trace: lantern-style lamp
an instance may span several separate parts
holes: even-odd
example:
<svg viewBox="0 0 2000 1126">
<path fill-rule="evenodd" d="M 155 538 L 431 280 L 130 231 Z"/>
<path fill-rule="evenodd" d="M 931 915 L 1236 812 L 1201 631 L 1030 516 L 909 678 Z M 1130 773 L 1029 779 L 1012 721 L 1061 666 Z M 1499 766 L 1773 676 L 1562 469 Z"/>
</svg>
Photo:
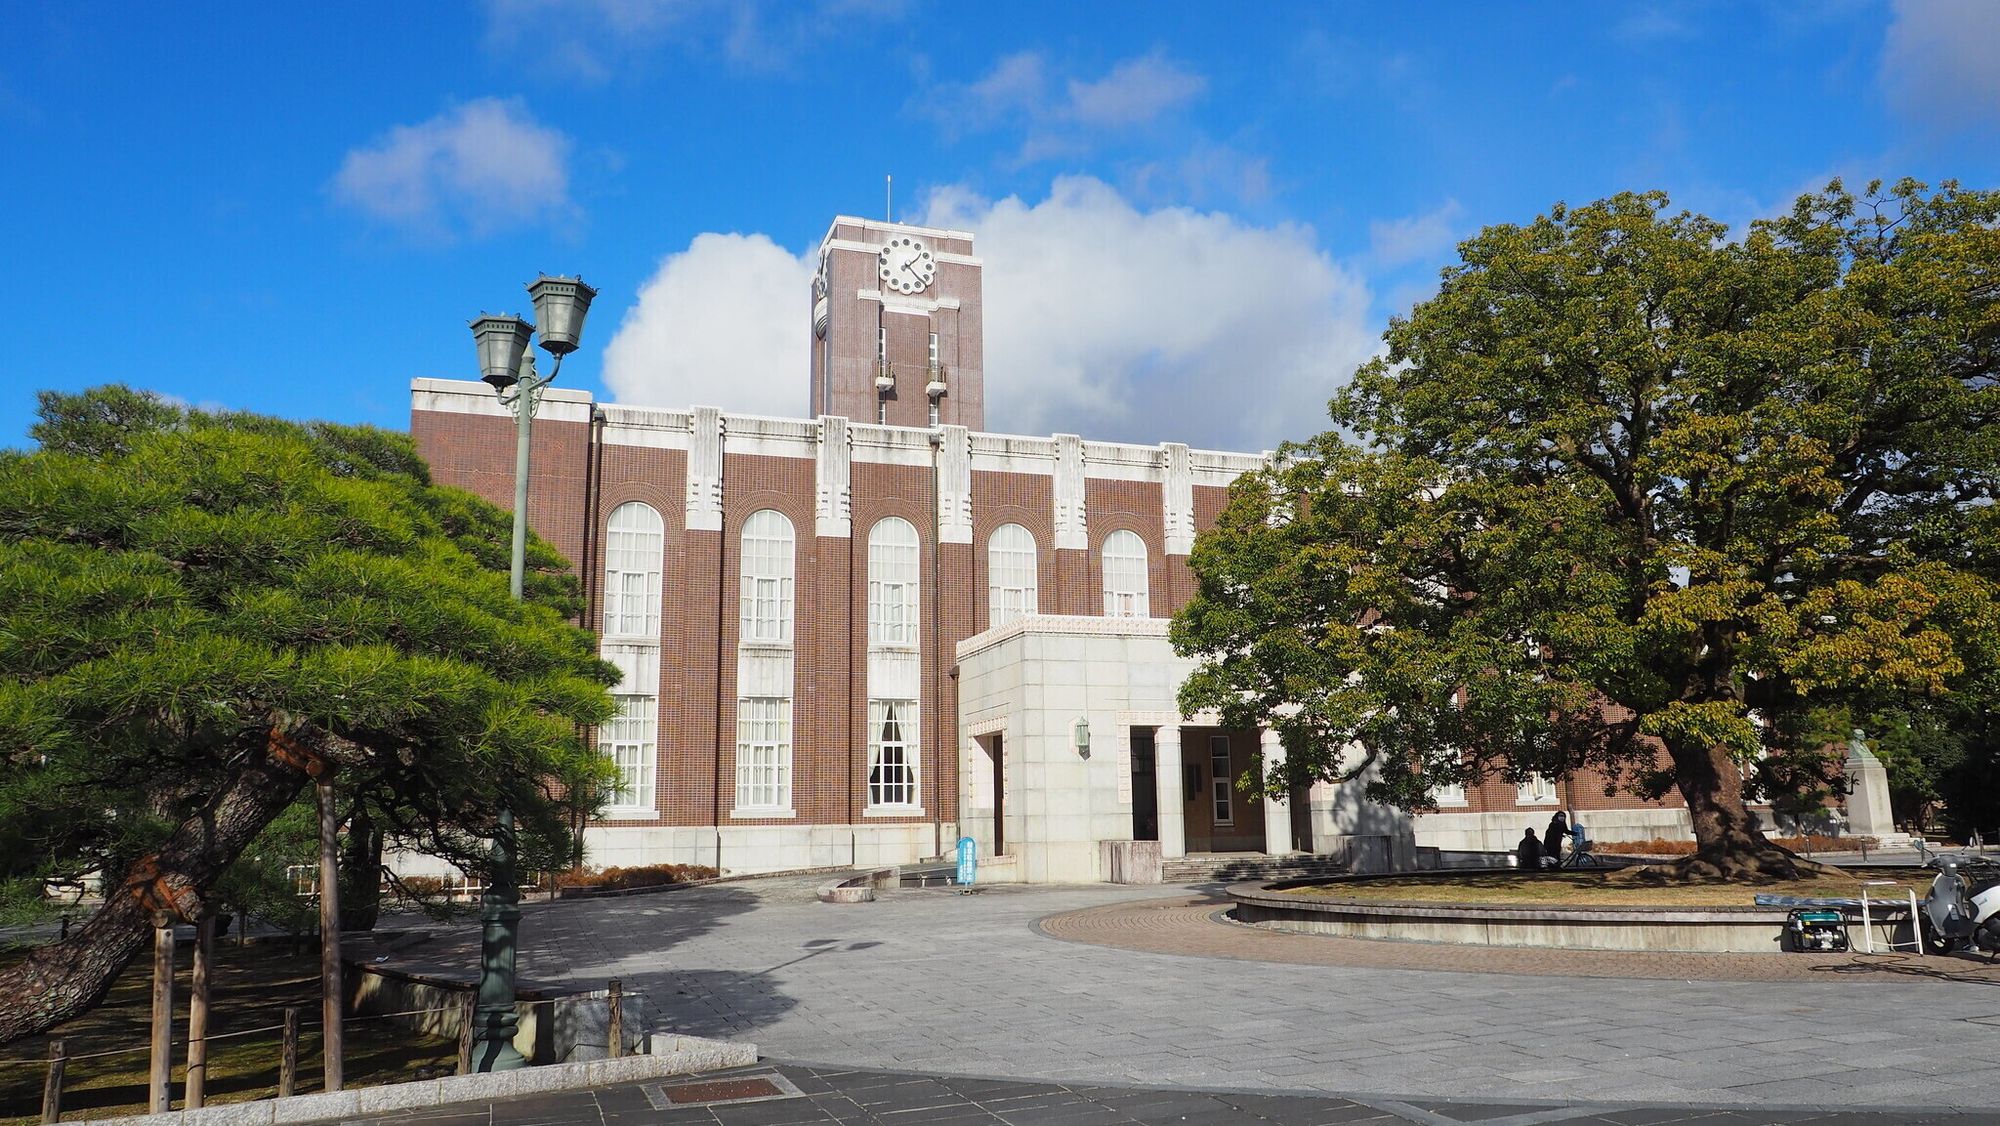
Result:
<svg viewBox="0 0 2000 1126">
<path fill-rule="evenodd" d="M 577 349 L 587 312 L 597 291 L 579 278 L 543 275 L 527 285 L 536 312 L 536 324 L 542 348 L 555 356 L 563 356 Z"/>
<path fill-rule="evenodd" d="M 1089 758 L 1091 733 L 1087 717 L 1079 716 L 1073 726 L 1073 738 L 1076 751 L 1081 758 Z"/>
<path fill-rule="evenodd" d="M 504 391 L 519 382 L 521 359 L 529 348 L 534 326 L 519 316 L 503 315 L 484 315 L 470 322 L 477 348 L 482 379 L 498 391 Z"/>
</svg>

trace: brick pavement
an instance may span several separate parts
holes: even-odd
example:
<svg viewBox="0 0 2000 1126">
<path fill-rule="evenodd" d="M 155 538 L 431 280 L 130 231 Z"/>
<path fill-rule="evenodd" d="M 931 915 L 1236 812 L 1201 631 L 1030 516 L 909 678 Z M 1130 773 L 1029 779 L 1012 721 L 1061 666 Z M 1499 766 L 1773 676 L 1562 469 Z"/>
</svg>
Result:
<svg viewBox="0 0 2000 1126">
<path fill-rule="evenodd" d="M 1233 923 L 1222 917 L 1227 902 L 1212 894 L 1192 893 L 1184 897 L 1107 905 L 1038 919 L 1037 928 L 1051 937 L 1130 950 L 1290 964 L 1495 973 L 1522 975 L 1718 981 L 1800 981 L 1836 979 L 1855 984 L 1920 979 L 2000 986 L 2000 962 L 1983 956 L 1923 957 L 1907 951 L 1879 955 L 1798 953 L 1785 955 L 1607 951 L 1533 947 L 1489 947 L 1369 940 L 1284 932 Z"/>
<path fill-rule="evenodd" d="M 1533 1103 L 1372 1100 L 1221 1090 L 1164 1089 L 1094 1084 L 1069 1084 L 768 1064 L 718 1075 L 414 1110 L 386 1116 L 344 1120 L 344 1126 L 787 1126 L 826 1123 L 841 1126 L 1539 1126 L 1663 1126 L 1674 1123 L 1726 1126 L 1982 1126 L 1991 1116 L 1939 1111 L 1856 1112 L 1838 1108 L 1673 1108 Z"/>
<path fill-rule="evenodd" d="M 2000 1110 L 2000 988 L 1985 980 L 1949 981 L 1895 973 L 1815 973 L 1802 980 L 1678 980 L 1564 973 L 1465 972 L 1493 952 L 1428 947 L 1429 967 L 1247 958 L 1242 949 L 1348 942 L 1203 924 L 1246 947 L 1171 951 L 1053 940 L 1036 921 L 1109 905 L 1186 926 L 1189 894 L 1157 888 L 993 888 L 969 897 L 942 891 L 889 892 L 877 903 L 835 907 L 812 900 L 813 879 L 776 879 L 631 898 L 527 907 L 521 965 L 532 977 L 594 987 L 613 976 L 648 997 L 656 1028 L 757 1041 L 771 1057 L 853 1069 L 896 1069 L 1056 1082 L 1327 1093 L 1358 1097 L 1759 1106 L 1933 1107 Z M 476 961 L 476 931 L 467 927 L 428 956 L 469 966 Z"/>
</svg>

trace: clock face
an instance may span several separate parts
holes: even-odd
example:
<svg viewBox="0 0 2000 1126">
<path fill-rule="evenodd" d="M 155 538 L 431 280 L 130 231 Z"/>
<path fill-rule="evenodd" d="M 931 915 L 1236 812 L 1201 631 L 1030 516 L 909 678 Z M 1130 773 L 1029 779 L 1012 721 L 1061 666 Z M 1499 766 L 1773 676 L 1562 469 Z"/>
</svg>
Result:
<svg viewBox="0 0 2000 1126">
<path fill-rule="evenodd" d="M 933 254 L 921 240 L 906 236 L 898 236 L 883 247 L 878 256 L 878 275 L 884 287 L 905 294 L 915 294 L 929 287 L 935 277 L 936 264 Z"/>
</svg>

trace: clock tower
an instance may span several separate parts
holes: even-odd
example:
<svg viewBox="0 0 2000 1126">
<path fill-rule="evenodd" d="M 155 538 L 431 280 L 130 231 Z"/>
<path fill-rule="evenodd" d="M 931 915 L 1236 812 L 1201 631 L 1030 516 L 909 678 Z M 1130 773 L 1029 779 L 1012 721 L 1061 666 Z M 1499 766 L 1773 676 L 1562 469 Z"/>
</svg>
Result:
<svg viewBox="0 0 2000 1126">
<path fill-rule="evenodd" d="M 818 267 L 812 286 L 812 350 L 809 415 L 842 415 L 855 421 L 913 427 L 960 425 L 976 430 L 984 429 L 981 268 L 969 233 L 843 216 L 835 218 L 819 248 Z"/>
</svg>

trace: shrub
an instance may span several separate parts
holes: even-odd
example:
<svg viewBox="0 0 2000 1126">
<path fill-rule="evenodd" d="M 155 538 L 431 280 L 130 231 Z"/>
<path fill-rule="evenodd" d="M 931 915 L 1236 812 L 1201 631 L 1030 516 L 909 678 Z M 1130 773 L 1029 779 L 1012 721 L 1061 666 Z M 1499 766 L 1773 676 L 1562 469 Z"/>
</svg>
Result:
<svg viewBox="0 0 2000 1126">
<path fill-rule="evenodd" d="M 559 888 L 574 887 L 578 888 L 621 889 L 660 886 L 713 878 L 720 874 L 714 867 L 695 865 L 662 864 L 636 867 L 616 867 L 600 870 L 585 868 L 572 869 L 555 876 Z"/>
<path fill-rule="evenodd" d="M 1655 839 L 1627 841 L 1592 841 L 1592 850 L 1606 853 L 1666 856 L 1691 856 L 1697 849 L 1696 841 L 1688 840 Z M 1834 837 L 1821 835 L 1770 837 L 1771 842 L 1797 853 L 1814 853 L 1878 848 L 1880 843 L 1873 837 Z"/>
</svg>

